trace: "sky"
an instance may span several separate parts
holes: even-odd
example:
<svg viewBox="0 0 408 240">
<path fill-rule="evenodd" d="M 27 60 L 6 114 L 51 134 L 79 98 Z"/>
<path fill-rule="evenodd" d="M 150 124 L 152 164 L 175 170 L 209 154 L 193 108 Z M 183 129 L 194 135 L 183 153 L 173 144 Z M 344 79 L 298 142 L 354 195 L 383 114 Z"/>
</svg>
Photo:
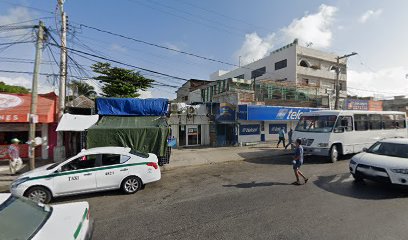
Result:
<svg viewBox="0 0 408 240">
<path fill-rule="evenodd" d="M 85 0 L 79 1 L 65 0 L 64 9 L 69 18 L 68 47 L 125 63 L 128 67 L 114 62 L 114 66 L 143 69 L 141 73 L 147 77 L 154 79 L 158 85 L 142 93 L 142 97 L 158 97 L 175 98 L 175 86 L 180 86 L 188 79 L 208 79 L 210 74 L 218 70 L 232 70 L 238 63 L 240 55 L 242 63 L 248 63 L 262 58 L 275 49 L 299 39 L 299 44 L 342 55 L 354 52 L 359 54 L 348 59 L 348 93 L 352 95 L 386 97 L 397 95 L 408 95 L 408 33 L 404 24 L 408 22 L 408 1 L 364 0 L 310 1 L 294 0 L 288 1 L 250 0 L 121 0 L 109 1 Z M 35 39 L 35 32 L 31 29 L 15 30 L 0 28 L 0 81 L 31 88 L 32 75 L 28 74 L 1 72 L 5 70 L 32 72 L 35 47 L 33 42 L 16 44 L 7 48 L 1 43 L 22 42 Z M 14 26 L 38 24 L 38 17 L 42 19 L 54 38 L 59 41 L 60 18 L 56 0 L 0 0 L 0 26 L 15 23 L 25 22 Z M 94 62 L 70 52 L 71 59 L 69 70 L 70 80 L 92 76 L 89 66 Z M 58 73 L 59 53 L 55 46 L 47 44 L 43 51 L 41 73 Z M 58 91 L 57 79 L 52 76 L 40 76 L 40 92 Z M 92 29 L 84 25 L 115 33 L 145 42 L 143 43 L 115 36 Z M 90 79 L 84 80 L 99 89 L 101 84 Z M 176 51 L 187 52 L 207 59 L 199 58 Z M 154 44 L 168 49 L 159 48 L 148 44 Z"/>
</svg>

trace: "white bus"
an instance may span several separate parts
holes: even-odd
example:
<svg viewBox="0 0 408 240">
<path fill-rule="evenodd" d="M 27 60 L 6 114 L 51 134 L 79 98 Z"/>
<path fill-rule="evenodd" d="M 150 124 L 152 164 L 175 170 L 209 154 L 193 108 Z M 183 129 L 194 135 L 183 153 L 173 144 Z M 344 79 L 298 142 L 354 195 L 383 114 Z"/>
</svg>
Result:
<svg viewBox="0 0 408 240">
<path fill-rule="evenodd" d="M 298 123 L 293 134 L 293 139 L 301 139 L 305 154 L 325 156 L 328 156 L 332 162 L 336 162 L 339 156 L 347 154 L 357 153 L 370 146 L 377 141 L 385 138 L 400 137 L 407 137 L 407 133 L 406 113 L 393 111 L 365 111 L 343 110 L 322 110 L 303 114 Z"/>
</svg>

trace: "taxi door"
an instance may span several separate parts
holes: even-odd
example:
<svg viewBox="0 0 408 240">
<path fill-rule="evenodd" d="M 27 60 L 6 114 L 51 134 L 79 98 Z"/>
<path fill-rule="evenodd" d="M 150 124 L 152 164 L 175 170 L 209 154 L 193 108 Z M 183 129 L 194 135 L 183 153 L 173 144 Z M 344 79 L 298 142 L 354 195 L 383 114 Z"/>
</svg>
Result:
<svg viewBox="0 0 408 240">
<path fill-rule="evenodd" d="M 97 188 L 99 189 L 116 188 L 120 187 L 121 181 L 125 178 L 129 171 L 129 167 L 124 164 L 130 157 L 118 154 L 102 154 L 101 165 L 99 169 L 96 173 L 96 180 Z"/>
<path fill-rule="evenodd" d="M 61 170 L 54 179 L 54 193 L 59 195 L 60 194 L 70 194 L 78 192 L 83 192 L 97 189 L 96 188 L 96 175 L 94 169 L 97 163 L 97 159 L 101 157 L 101 155 L 97 154 L 95 155 L 87 155 L 73 160 L 65 164 L 61 168 Z"/>
</svg>

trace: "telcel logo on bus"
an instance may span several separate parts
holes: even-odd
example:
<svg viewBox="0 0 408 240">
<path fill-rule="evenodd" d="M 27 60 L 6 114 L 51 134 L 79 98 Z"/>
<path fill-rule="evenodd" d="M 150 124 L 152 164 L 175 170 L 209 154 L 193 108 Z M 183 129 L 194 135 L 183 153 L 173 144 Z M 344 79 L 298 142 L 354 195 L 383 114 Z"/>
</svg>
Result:
<svg viewBox="0 0 408 240">
<path fill-rule="evenodd" d="M 277 114 L 276 119 L 285 119 L 285 118 L 289 120 L 299 120 L 302 114 L 303 114 L 302 110 L 293 111 L 293 109 L 280 109 Z"/>
</svg>

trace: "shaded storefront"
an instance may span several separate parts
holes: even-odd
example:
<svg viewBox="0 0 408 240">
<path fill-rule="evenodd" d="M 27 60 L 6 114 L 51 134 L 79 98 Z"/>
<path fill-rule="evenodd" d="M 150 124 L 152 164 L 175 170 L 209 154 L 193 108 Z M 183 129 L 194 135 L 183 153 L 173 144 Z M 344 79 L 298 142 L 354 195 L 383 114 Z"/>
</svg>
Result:
<svg viewBox="0 0 408 240">
<path fill-rule="evenodd" d="M 323 109 L 315 108 L 289 107 L 277 106 L 269 106 L 247 105 L 239 105 L 237 115 L 239 127 L 238 143 L 253 143 L 265 141 L 274 141 L 278 140 L 278 133 L 281 127 L 287 132 L 290 128 L 294 129 L 298 121 L 303 113 L 320 110 Z"/>
<path fill-rule="evenodd" d="M 27 143 L 29 139 L 29 116 L 31 100 L 31 94 L 0 94 L 0 159 L 8 159 L 7 148 L 12 138 L 17 138 L 21 141 L 20 148 L 20 154 L 22 158 L 28 158 L 28 151 L 29 147 Z M 56 144 L 56 107 L 58 98 L 53 92 L 48 94 L 41 94 L 38 96 L 37 115 L 36 133 L 35 137 L 41 137 L 42 141 L 42 145 L 38 146 L 35 151 L 36 157 L 43 159 L 49 159 L 53 154 L 53 149 Z"/>
</svg>

